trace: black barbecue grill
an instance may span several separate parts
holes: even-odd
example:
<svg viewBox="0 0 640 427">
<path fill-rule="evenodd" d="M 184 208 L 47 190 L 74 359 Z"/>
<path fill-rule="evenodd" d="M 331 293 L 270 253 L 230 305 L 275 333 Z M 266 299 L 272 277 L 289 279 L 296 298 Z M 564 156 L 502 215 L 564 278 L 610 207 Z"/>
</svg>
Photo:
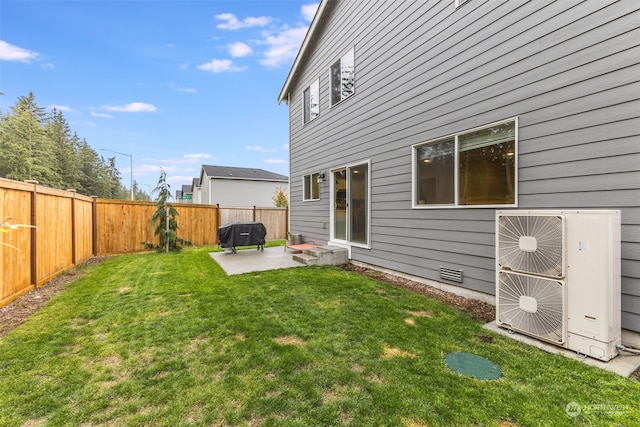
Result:
<svg viewBox="0 0 640 427">
<path fill-rule="evenodd" d="M 257 245 L 259 250 L 264 251 L 265 237 L 267 233 L 265 226 L 259 222 L 245 222 L 241 223 L 234 223 L 218 227 L 218 246 L 225 248 L 230 248 L 235 255 L 237 251 L 236 247 L 241 246 L 250 246 Z"/>
</svg>

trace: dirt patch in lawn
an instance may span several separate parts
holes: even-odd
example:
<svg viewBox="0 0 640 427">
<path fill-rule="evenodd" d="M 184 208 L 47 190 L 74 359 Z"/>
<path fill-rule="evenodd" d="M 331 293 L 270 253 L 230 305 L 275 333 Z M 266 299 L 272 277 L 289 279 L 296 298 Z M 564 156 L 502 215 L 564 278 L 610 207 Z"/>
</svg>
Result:
<svg viewBox="0 0 640 427">
<path fill-rule="evenodd" d="M 291 345 L 302 346 L 306 345 L 306 342 L 298 337 L 292 336 L 279 336 L 281 337 L 276 337 L 275 340 L 278 344 L 283 345 Z"/>
<path fill-rule="evenodd" d="M 85 274 L 85 270 L 76 268 L 67 271 L 43 285 L 38 287 L 4 307 L 0 308 L 0 338 L 8 333 L 26 321 L 30 315 L 40 310 L 53 297 L 65 289 L 66 285 L 80 278 Z M 101 263 L 109 257 L 94 257 L 81 264 L 82 266 Z"/>
<path fill-rule="evenodd" d="M 417 357 L 416 354 L 409 352 L 396 348 L 390 347 L 385 344 L 383 347 L 383 353 L 382 358 L 387 359 L 397 357 L 404 357 L 413 358 Z"/>
<path fill-rule="evenodd" d="M 433 317 L 433 313 L 429 311 L 407 311 L 407 313 L 415 317 Z"/>
</svg>

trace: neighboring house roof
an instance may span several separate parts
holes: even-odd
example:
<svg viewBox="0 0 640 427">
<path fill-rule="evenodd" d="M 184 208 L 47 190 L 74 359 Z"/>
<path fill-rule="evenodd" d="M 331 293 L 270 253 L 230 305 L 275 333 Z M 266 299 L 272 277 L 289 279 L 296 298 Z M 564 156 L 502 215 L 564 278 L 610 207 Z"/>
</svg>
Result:
<svg viewBox="0 0 640 427">
<path fill-rule="evenodd" d="M 202 165 L 202 170 L 209 178 L 230 179 L 258 180 L 263 181 L 277 181 L 288 182 L 288 176 L 283 175 L 257 168 L 247 168 L 209 165 Z"/>
<path fill-rule="evenodd" d="M 192 186 L 190 185 L 182 185 L 182 194 L 184 195 L 188 194 L 192 194 Z"/>
<path fill-rule="evenodd" d="M 180 190 L 176 190 L 176 193 L 175 198 L 178 199 L 182 196 L 182 191 Z"/>
<path fill-rule="evenodd" d="M 192 190 L 194 190 L 199 187 L 201 186 L 200 179 L 199 177 L 195 177 L 197 178 L 193 178 L 192 185 Z"/>
<path fill-rule="evenodd" d="M 289 92 L 289 88 L 293 80 L 297 73 L 298 69 L 301 65 L 302 60 L 304 59 L 307 47 L 312 43 L 319 24 L 327 8 L 328 0 L 321 0 L 320 4 L 318 8 L 303 42 L 285 82 L 278 98 L 278 102 L 287 101 L 287 95 Z"/>
</svg>

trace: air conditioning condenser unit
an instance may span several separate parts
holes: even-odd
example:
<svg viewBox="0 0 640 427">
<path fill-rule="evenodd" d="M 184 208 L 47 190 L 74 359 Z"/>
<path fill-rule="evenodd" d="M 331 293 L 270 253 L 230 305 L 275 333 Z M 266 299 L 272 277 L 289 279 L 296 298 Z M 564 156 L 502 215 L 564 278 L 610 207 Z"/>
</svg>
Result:
<svg viewBox="0 0 640 427">
<path fill-rule="evenodd" d="M 620 210 L 504 210 L 496 212 L 496 325 L 575 351 L 579 354 L 607 361 L 617 356 L 621 337 L 620 302 Z"/>
</svg>

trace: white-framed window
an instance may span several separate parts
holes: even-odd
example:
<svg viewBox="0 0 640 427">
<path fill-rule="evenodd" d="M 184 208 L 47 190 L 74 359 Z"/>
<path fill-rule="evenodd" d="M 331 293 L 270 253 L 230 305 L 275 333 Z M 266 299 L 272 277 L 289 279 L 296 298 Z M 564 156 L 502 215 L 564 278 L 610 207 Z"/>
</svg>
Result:
<svg viewBox="0 0 640 427">
<path fill-rule="evenodd" d="M 457 8 L 469 1 L 470 0 L 455 0 L 455 8 Z"/>
<path fill-rule="evenodd" d="M 345 99 L 349 97 L 355 93 L 355 49 L 352 48 L 334 63 L 330 66 L 331 102 L 331 106 L 333 106 Z"/>
<path fill-rule="evenodd" d="M 517 117 L 508 120 L 473 129 L 422 143 L 413 146 L 413 204 L 415 208 L 456 207 L 517 206 Z"/>
<path fill-rule="evenodd" d="M 319 94 L 320 92 L 319 77 L 308 87 L 303 91 L 303 122 L 305 124 L 319 116 L 320 112 Z"/>
<path fill-rule="evenodd" d="M 303 180 L 303 201 L 318 200 L 320 199 L 319 173 L 314 173 L 310 174 L 304 175 Z"/>
</svg>

